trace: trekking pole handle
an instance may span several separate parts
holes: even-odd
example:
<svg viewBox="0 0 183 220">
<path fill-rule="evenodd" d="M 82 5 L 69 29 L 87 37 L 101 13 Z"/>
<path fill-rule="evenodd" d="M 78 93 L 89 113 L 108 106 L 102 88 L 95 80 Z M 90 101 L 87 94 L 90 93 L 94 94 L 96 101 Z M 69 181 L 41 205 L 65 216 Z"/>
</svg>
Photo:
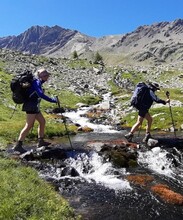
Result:
<svg viewBox="0 0 183 220">
<path fill-rule="evenodd" d="M 170 97 L 170 92 L 168 91 L 166 91 L 166 95 L 169 100 Z"/>
<path fill-rule="evenodd" d="M 166 103 L 169 103 L 170 106 L 170 92 L 168 91 L 166 91 L 166 95 L 168 100 L 167 99 Z"/>
</svg>

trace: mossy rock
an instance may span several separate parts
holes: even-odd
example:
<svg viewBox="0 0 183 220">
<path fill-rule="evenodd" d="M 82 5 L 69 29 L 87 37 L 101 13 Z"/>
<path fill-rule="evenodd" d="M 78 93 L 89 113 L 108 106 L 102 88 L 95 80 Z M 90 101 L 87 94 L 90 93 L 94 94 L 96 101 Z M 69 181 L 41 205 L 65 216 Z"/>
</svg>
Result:
<svg viewBox="0 0 183 220">
<path fill-rule="evenodd" d="M 124 156 L 122 152 L 112 151 L 111 154 L 111 162 L 115 165 L 113 166 L 122 167 L 126 167 L 130 166 L 128 164 L 128 159 Z"/>
<path fill-rule="evenodd" d="M 132 159 L 131 158 L 128 162 L 129 167 L 137 167 L 138 165 L 137 161 Z"/>
</svg>

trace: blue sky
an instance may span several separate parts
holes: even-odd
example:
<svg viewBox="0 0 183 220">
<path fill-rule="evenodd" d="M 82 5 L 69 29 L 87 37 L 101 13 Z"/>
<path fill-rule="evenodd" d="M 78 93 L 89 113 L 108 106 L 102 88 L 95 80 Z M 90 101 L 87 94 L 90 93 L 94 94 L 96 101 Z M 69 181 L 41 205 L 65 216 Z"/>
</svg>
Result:
<svg viewBox="0 0 183 220">
<path fill-rule="evenodd" d="M 58 25 L 65 29 L 77 30 L 84 34 L 91 36 L 98 37 L 109 35 L 122 34 L 130 32 L 134 30 L 139 26 L 144 25 L 150 25 L 157 22 L 166 21 L 173 21 L 179 18 L 183 19 L 183 0 L 0 0 L 0 6 L 1 10 L 0 15 L 0 37 L 11 35 L 18 35 L 22 33 L 32 26 L 36 25 L 45 26 L 45 25 L 50 26 Z"/>
</svg>

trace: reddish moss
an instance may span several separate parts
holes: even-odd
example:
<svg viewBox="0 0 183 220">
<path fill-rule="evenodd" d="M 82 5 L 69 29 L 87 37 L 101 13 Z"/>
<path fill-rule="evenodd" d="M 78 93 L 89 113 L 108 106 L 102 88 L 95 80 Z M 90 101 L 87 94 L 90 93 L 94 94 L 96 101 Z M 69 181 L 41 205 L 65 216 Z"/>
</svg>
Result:
<svg viewBox="0 0 183 220">
<path fill-rule="evenodd" d="M 160 196 L 160 198 L 169 203 L 179 205 L 183 205 L 183 195 L 180 194 L 173 191 L 166 185 L 161 184 L 157 184 L 157 185 L 151 187 L 151 189 L 152 191 Z"/>
<path fill-rule="evenodd" d="M 127 175 L 127 180 L 130 182 L 135 183 L 133 184 L 144 186 L 148 186 L 146 185 L 150 183 L 155 180 L 154 179 L 152 176 L 146 175 L 129 175 L 128 177 Z"/>
</svg>

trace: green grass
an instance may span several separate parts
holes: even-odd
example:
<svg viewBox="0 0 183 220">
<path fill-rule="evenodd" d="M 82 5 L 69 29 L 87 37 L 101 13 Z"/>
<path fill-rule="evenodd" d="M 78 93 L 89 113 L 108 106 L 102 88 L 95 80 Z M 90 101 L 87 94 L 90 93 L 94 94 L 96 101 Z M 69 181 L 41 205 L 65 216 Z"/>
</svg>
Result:
<svg viewBox="0 0 183 220">
<path fill-rule="evenodd" d="M 0 220 L 15 220 L 19 219 L 24 220 L 42 220 L 40 219 L 48 220 L 52 219 L 57 220 L 67 219 L 71 220 L 76 218 L 73 211 L 69 206 L 66 200 L 63 199 L 59 194 L 55 192 L 52 186 L 40 179 L 36 171 L 29 167 L 25 167 L 21 165 L 17 162 L 12 160 L 0 158 L 0 174 L 1 178 L 0 185 L 0 196 L 1 200 L 0 211 Z"/>
<path fill-rule="evenodd" d="M 149 112 L 153 118 L 152 130 L 169 130 L 172 126 L 172 120 L 169 107 L 162 107 L 160 108 L 151 108 Z M 182 124 L 182 120 L 180 120 L 182 116 L 182 108 L 180 107 L 171 107 L 171 110 L 175 126 L 175 128 L 179 130 Z M 122 120 L 121 121 L 124 127 L 132 127 L 133 125 L 136 121 L 138 112 L 136 111 L 135 111 L 122 118 Z M 142 129 L 145 129 L 146 125 L 145 119 L 142 126 Z"/>
<path fill-rule="evenodd" d="M 180 74 L 181 76 L 182 74 L 182 72 L 178 71 L 164 71 L 158 76 L 158 79 L 160 82 L 164 82 L 168 80 L 171 81 L 172 77 L 174 80 L 177 76 L 177 80 L 181 81 L 182 83 L 183 81 L 183 79 L 182 78 L 178 78 Z"/>
<path fill-rule="evenodd" d="M 72 59 L 74 60 L 69 60 L 67 61 L 67 65 L 71 68 L 76 68 L 74 69 L 80 68 L 78 69 L 84 68 L 82 69 L 95 67 L 99 66 L 95 64 L 91 64 L 87 61 L 89 60 L 81 59 L 74 59 L 76 60 Z"/>
</svg>

